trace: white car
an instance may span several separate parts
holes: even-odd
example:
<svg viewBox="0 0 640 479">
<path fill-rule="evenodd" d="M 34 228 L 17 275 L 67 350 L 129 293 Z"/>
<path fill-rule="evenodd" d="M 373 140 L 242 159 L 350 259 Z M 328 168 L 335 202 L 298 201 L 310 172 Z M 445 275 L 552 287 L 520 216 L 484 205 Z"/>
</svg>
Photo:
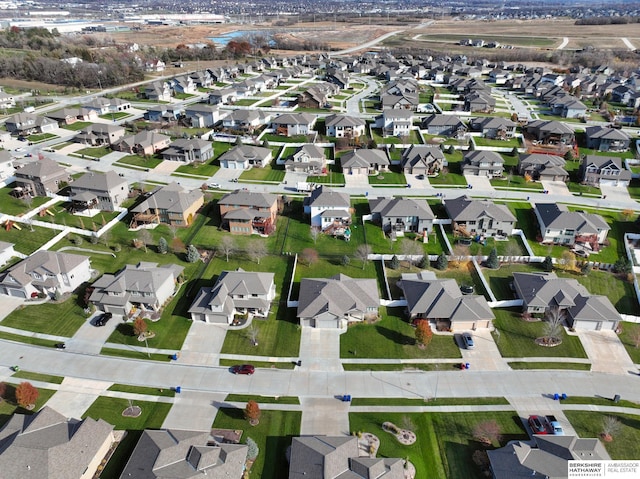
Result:
<svg viewBox="0 0 640 479">
<path fill-rule="evenodd" d="M 218 183 L 211 183 L 207 186 L 211 189 L 218 189 L 220 188 L 220 184 Z"/>
</svg>

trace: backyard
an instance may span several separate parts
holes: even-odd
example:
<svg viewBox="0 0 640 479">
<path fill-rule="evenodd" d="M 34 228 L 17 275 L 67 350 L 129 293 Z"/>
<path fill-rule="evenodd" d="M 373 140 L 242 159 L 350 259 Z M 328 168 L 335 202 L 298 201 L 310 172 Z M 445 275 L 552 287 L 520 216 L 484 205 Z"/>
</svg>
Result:
<svg viewBox="0 0 640 479">
<path fill-rule="evenodd" d="M 603 422 L 607 416 L 613 417 L 619 421 L 620 431 L 613 435 L 613 440 L 610 442 L 602 441 L 602 443 L 613 460 L 634 460 L 640 457 L 640 418 L 634 415 L 622 414 L 610 412 L 588 411 L 577 411 L 565 410 L 565 415 L 575 429 L 579 437 L 588 438 L 598 438 L 603 429 Z"/>
</svg>

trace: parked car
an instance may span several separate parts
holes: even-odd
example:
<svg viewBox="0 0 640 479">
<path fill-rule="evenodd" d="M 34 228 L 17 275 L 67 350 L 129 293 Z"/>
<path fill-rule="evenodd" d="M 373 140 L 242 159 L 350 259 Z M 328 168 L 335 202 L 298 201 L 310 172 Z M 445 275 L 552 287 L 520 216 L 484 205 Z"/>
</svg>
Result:
<svg viewBox="0 0 640 479">
<path fill-rule="evenodd" d="M 465 246 L 470 246 L 472 243 L 472 239 L 470 238 L 459 238 L 457 241 L 458 244 Z"/>
<path fill-rule="evenodd" d="M 589 253 L 586 251 L 582 249 L 576 249 L 578 250 L 574 250 L 574 254 L 577 256 L 585 258 L 587 258 L 589 257 Z"/>
<path fill-rule="evenodd" d="M 473 294 L 474 293 L 474 289 L 472 285 L 462 285 L 461 284 L 460 289 L 463 295 Z"/>
<path fill-rule="evenodd" d="M 533 415 L 528 417 L 528 422 L 533 434 L 548 434 L 548 429 L 546 423 L 546 419 L 541 416 Z"/>
<path fill-rule="evenodd" d="M 109 312 L 105 312 L 107 313 L 104 313 L 95 320 L 95 326 L 101 327 L 102 326 L 106 325 L 106 323 L 112 318 L 113 314 Z"/>
<path fill-rule="evenodd" d="M 465 348 L 468 349 L 474 349 L 475 345 L 474 346 L 474 341 L 472 336 L 470 332 L 465 332 L 462 334 L 462 338 Z"/>
<path fill-rule="evenodd" d="M 420 174 L 416 176 L 416 179 L 420 180 L 424 180 L 425 178 L 424 174 Z"/>
<path fill-rule="evenodd" d="M 59 350 L 66 349 L 66 344 L 64 343 L 57 343 L 53 346 L 55 346 L 55 348 Z"/>
<path fill-rule="evenodd" d="M 235 365 L 230 368 L 230 370 L 233 374 L 252 375 L 255 371 L 255 367 L 252 365 L 248 364 L 245 364 L 241 365 Z"/>
<path fill-rule="evenodd" d="M 218 183 L 211 183 L 207 186 L 211 189 L 218 189 L 220 188 L 220 184 Z"/>
</svg>

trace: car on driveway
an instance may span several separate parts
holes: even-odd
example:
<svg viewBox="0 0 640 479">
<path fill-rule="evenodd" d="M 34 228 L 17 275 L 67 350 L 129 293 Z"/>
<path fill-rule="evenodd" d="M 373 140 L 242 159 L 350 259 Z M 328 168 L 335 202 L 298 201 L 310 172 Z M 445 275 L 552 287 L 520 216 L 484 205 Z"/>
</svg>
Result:
<svg viewBox="0 0 640 479">
<path fill-rule="evenodd" d="M 106 312 L 99 316 L 95 321 L 95 326 L 102 327 L 100 326 L 105 326 L 108 321 L 113 317 L 112 313 L 108 312 Z"/>
<path fill-rule="evenodd" d="M 220 184 L 218 183 L 211 183 L 207 186 L 211 189 L 220 189 Z"/>
<path fill-rule="evenodd" d="M 546 418 L 542 416 L 533 415 L 528 417 L 528 422 L 533 434 L 548 434 L 547 422 Z"/>
<path fill-rule="evenodd" d="M 474 346 L 474 341 L 472 335 L 468 332 L 464 332 L 462 335 L 462 340 L 466 349 L 474 349 L 475 345 Z"/>
<path fill-rule="evenodd" d="M 254 374 L 255 370 L 255 366 L 248 364 L 245 364 L 241 365 L 235 365 L 230 368 L 230 370 L 233 374 L 250 375 Z"/>
</svg>

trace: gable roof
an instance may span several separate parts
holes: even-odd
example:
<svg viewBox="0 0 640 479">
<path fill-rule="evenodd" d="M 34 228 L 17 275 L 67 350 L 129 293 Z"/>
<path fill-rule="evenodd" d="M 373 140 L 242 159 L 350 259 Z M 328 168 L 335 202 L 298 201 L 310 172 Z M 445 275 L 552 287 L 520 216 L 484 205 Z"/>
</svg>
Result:
<svg viewBox="0 0 640 479">
<path fill-rule="evenodd" d="M 272 149 L 249 145 L 237 145 L 223 154 L 220 158 L 220 161 L 227 161 L 240 162 L 244 163 L 245 161 L 259 159 L 263 161 L 272 155 Z"/>
<path fill-rule="evenodd" d="M 466 196 L 459 196 L 461 197 L 445 200 L 445 208 L 450 218 L 455 221 L 463 222 L 475 220 L 480 217 L 485 216 L 492 218 L 499 221 L 516 223 L 516 218 L 505 205 L 495 204 L 488 200 L 474 200 Z"/>
<path fill-rule="evenodd" d="M 403 151 L 401 162 L 403 167 L 411 166 L 412 167 L 420 163 L 428 164 L 431 160 L 438 160 L 445 161 L 445 156 L 439 147 L 426 145 L 412 145 L 407 149 Z"/>
<path fill-rule="evenodd" d="M 277 201 L 276 195 L 268 193 L 257 192 L 253 192 L 246 189 L 239 189 L 225 194 L 218 202 L 219 205 L 260 208 L 271 208 Z"/>
<path fill-rule="evenodd" d="M 127 190 L 128 186 L 126 178 L 120 177 L 115 171 L 111 170 L 106 172 L 97 172 L 91 171 L 84 174 L 80 177 L 70 184 L 71 190 L 78 189 L 88 190 L 100 192 L 107 192 L 119 186 L 124 185 Z"/>
<path fill-rule="evenodd" d="M 280 115 L 271 121 L 275 124 L 288 125 L 309 125 L 316 121 L 316 116 L 308 113 L 298 113 L 294 114 L 290 113 L 286 113 Z"/>
<path fill-rule="evenodd" d="M 368 167 L 375 164 L 380 165 L 387 165 L 390 163 L 388 157 L 383 151 L 376 149 L 357 149 L 349 152 L 340 157 L 340 163 L 342 168 L 363 167 Z"/>
<path fill-rule="evenodd" d="M 610 230 L 609 226 L 603 218 L 599 215 L 581 212 L 571 212 L 566 205 L 553 203 L 536 203 L 534 207 L 546 228 L 559 229 L 559 230 L 572 229 L 581 234 L 597 234 L 599 231 Z"/>
<path fill-rule="evenodd" d="M 350 311 L 365 311 L 369 308 L 377 308 L 379 304 L 379 297 L 376 279 L 354 279 L 342 274 L 338 274 L 328 279 L 310 278 L 301 279 L 297 312 L 297 316 L 302 318 L 313 317 L 323 313 L 328 313 L 337 317 L 342 317 Z"/>
<path fill-rule="evenodd" d="M 157 209 L 166 210 L 169 212 L 182 213 L 192 206 L 196 202 L 203 198 L 203 193 L 199 190 L 188 191 L 184 188 L 175 182 L 166 185 L 160 186 L 153 190 L 149 196 L 130 211 L 137 213 L 148 211 L 150 209 Z"/>
<path fill-rule="evenodd" d="M 322 185 L 312 190 L 308 203 L 310 206 L 323 207 L 346 208 L 347 210 L 350 206 L 350 198 L 348 194 L 335 191 Z"/>
<path fill-rule="evenodd" d="M 422 200 L 410 198 L 376 198 L 369 200 L 370 210 L 372 214 L 380 214 L 381 217 L 406 217 L 415 216 L 421 219 L 427 220 L 436 218 L 426 200 Z"/>
<path fill-rule="evenodd" d="M 48 177 L 67 174 L 65 168 L 60 165 L 55 161 L 47 157 L 42 158 L 42 159 L 30 162 L 21 167 L 16 169 L 15 174 L 21 177 L 31 177 L 45 179 Z"/>
<path fill-rule="evenodd" d="M 22 286 L 32 283 L 37 284 L 43 283 L 50 276 L 56 276 L 62 274 L 67 274 L 89 259 L 88 257 L 76 254 L 55 252 L 46 250 L 41 250 L 34 253 L 10 268 L 0 275 L 0 283 L 4 283 L 9 277 Z M 40 282 L 34 279 L 36 275 L 42 278 L 45 278 Z"/>
<path fill-rule="evenodd" d="M 330 114 L 325 119 L 325 125 L 328 127 L 350 127 L 361 126 L 365 125 L 365 121 L 361 118 L 351 116 L 342 114 Z"/>
</svg>

